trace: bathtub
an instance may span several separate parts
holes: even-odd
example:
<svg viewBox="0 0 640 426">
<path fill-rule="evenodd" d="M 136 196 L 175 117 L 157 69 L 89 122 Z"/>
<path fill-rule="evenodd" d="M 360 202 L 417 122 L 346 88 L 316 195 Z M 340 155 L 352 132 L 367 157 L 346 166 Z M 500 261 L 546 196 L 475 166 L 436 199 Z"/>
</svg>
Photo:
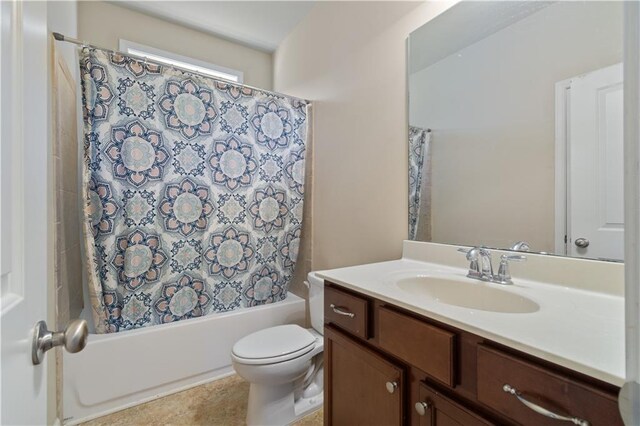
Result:
<svg viewBox="0 0 640 426">
<path fill-rule="evenodd" d="M 63 353 L 63 398 L 64 424 L 72 425 L 198 385 L 228 376 L 233 373 L 230 355 L 233 344 L 242 337 L 257 330 L 272 326 L 290 323 L 305 325 L 305 300 L 290 293 L 285 300 L 277 303 L 210 315 L 204 317 L 113 334 L 90 334 L 88 343 L 84 350 L 75 354 Z"/>
</svg>

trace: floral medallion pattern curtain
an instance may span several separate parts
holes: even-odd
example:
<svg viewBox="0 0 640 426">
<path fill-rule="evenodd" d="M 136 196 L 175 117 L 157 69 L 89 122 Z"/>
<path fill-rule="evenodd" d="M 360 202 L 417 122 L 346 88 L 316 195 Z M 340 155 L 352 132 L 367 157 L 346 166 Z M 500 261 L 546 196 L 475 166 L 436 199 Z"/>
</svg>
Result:
<svg viewBox="0 0 640 426">
<path fill-rule="evenodd" d="M 142 62 L 124 55 L 82 47 L 79 51 L 84 125 L 84 158 L 83 173 L 85 246 L 91 307 L 97 332 L 114 332 L 197 317 L 208 314 L 279 301 L 285 298 L 297 258 L 302 221 L 307 120 L 307 104 L 301 101 L 211 79 L 172 68 Z"/>
<path fill-rule="evenodd" d="M 409 239 L 414 241 L 417 237 L 420 218 L 425 216 L 424 208 L 429 209 L 430 206 L 424 206 L 424 190 L 430 190 L 424 181 L 430 178 L 429 148 L 431 132 L 425 129 L 409 126 Z"/>
</svg>

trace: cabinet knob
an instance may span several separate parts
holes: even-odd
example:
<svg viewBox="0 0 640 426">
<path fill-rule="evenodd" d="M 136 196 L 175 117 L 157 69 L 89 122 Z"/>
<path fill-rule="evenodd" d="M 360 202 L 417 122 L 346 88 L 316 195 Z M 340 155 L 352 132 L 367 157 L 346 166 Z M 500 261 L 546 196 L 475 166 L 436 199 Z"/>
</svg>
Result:
<svg viewBox="0 0 640 426">
<path fill-rule="evenodd" d="M 389 393 L 392 394 L 395 392 L 398 386 L 397 382 L 386 382 L 386 388 Z"/>
<path fill-rule="evenodd" d="M 428 410 L 430 409 L 430 405 L 426 402 L 421 401 L 416 403 L 415 404 L 414 406 L 416 411 L 420 416 L 425 416 Z"/>
</svg>

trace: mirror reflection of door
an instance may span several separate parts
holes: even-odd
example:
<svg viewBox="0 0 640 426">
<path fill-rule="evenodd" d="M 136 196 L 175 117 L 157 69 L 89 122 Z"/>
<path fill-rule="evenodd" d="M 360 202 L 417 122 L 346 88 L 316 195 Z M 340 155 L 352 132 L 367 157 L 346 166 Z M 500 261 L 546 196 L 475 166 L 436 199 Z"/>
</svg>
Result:
<svg viewBox="0 0 640 426">
<path fill-rule="evenodd" d="M 412 197 L 409 219 L 412 226 L 411 239 L 447 244 L 510 248 L 520 241 L 527 241 L 531 252 L 616 260 L 623 259 L 622 180 L 622 94 L 621 65 L 615 66 L 620 78 L 611 75 L 608 67 L 622 62 L 623 2 L 528 2 L 488 1 L 484 2 L 461 2 L 412 33 L 409 40 L 408 86 L 409 90 L 409 126 L 432 129 L 429 153 L 431 171 L 421 175 L 429 178 L 421 187 L 430 197 Z M 429 225 L 429 234 L 420 231 L 425 224 Z"/>
<path fill-rule="evenodd" d="M 566 239 L 561 235 L 565 253 L 570 256 L 624 260 L 623 181 L 623 77 L 622 63 L 590 72 L 558 84 L 560 108 L 565 108 L 559 115 L 558 130 L 563 131 L 566 144 L 566 169 L 557 171 L 566 175 L 565 226 Z"/>
</svg>

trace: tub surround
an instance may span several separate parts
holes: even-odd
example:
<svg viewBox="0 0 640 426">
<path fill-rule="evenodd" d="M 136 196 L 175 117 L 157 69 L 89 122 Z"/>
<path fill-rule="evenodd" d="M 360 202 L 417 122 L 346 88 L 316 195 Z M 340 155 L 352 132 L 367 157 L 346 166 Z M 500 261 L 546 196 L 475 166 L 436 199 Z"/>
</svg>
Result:
<svg viewBox="0 0 640 426">
<path fill-rule="evenodd" d="M 624 264 L 525 253 L 528 261 L 512 265 L 513 285 L 506 286 L 476 282 L 480 285 L 491 286 L 529 299 L 540 307 L 528 313 L 507 313 L 476 310 L 442 303 L 432 299 L 418 297 L 399 288 L 396 282 L 404 277 L 418 275 L 447 276 L 467 281 L 468 261 L 457 250 L 458 246 L 405 241 L 403 247 L 403 257 L 398 260 L 317 272 L 319 276 L 333 283 L 465 331 L 616 386 L 623 385 L 625 374 L 624 339 Z M 506 252 L 493 250 L 494 261 Z"/>
</svg>

